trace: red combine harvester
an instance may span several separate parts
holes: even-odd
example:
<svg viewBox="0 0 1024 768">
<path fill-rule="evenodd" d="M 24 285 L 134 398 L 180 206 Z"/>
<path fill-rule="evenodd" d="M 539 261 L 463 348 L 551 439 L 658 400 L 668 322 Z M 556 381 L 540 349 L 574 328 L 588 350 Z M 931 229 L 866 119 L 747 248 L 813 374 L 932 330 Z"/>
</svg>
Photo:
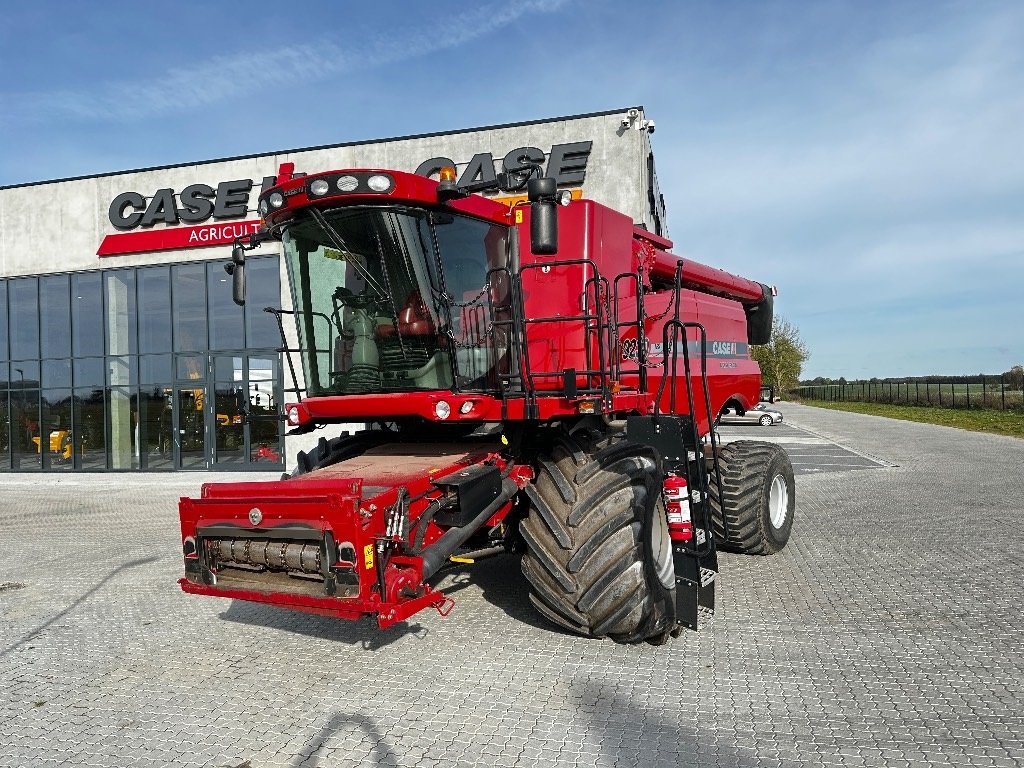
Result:
<svg viewBox="0 0 1024 768">
<path fill-rule="evenodd" d="M 792 526 L 795 497 L 791 464 L 778 446 L 745 440 L 719 447 L 712 425 L 724 406 L 750 408 L 760 400 L 760 375 L 747 347 L 769 341 L 774 299 L 768 286 L 672 255 L 671 242 L 636 226 L 628 216 L 557 189 L 554 178 L 497 177 L 504 189 L 528 187 L 528 201 L 509 207 L 474 194 L 485 185 L 457 186 L 453 169 L 443 169 L 440 181 L 387 170 L 340 170 L 297 177 L 287 164 L 258 203 L 266 226 L 232 252 L 235 301 L 244 302 L 245 251 L 268 239 L 282 241 L 295 309 L 269 311 L 296 324 L 298 348 L 282 351 L 300 354 L 304 384 L 284 414 L 295 435 L 328 425 L 363 422 L 366 429 L 326 440 L 297 456 L 297 468 L 279 481 L 205 484 L 200 497 L 180 502 L 186 592 L 254 601 L 352 620 L 371 615 L 384 628 L 429 606 L 446 615 L 454 602 L 429 583 L 447 566 L 519 552 L 531 602 L 547 620 L 572 632 L 619 641 L 661 643 L 713 615 L 718 549 L 766 555 L 785 547 Z"/>
</svg>

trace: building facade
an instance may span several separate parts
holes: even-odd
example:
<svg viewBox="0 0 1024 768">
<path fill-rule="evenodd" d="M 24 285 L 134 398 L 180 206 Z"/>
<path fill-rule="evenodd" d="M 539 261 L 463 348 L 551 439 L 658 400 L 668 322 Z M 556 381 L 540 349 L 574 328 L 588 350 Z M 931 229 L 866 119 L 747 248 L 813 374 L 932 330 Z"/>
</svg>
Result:
<svg viewBox="0 0 1024 768">
<path fill-rule="evenodd" d="M 291 161 L 299 172 L 347 168 L 383 168 L 435 175 L 442 165 L 456 165 L 462 182 L 485 180 L 504 170 L 554 175 L 561 186 L 625 212 L 647 228 L 664 235 L 664 203 L 658 189 L 649 137 L 654 127 L 639 108 L 428 135 L 344 144 L 11 186 L 0 188 L 0 471 L 143 471 L 286 468 L 296 452 L 321 436 L 286 437 L 279 418 L 291 377 L 278 349 L 295 343 L 294 327 L 279 324 L 266 307 L 292 308 L 278 249 L 267 243 L 247 260 L 247 303 L 243 309 L 232 302 L 230 280 L 223 268 L 234 240 L 260 228 L 255 201 L 262 187 L 273 183 L 279 164 Z"/>
</svg>

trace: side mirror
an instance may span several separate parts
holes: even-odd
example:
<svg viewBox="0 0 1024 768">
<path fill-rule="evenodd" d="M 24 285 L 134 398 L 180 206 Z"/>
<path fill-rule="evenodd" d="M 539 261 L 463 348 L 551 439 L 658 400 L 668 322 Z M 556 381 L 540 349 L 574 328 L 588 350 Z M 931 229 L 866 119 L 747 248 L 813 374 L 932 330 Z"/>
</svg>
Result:
<svg viewBox="0 0 1024 768">
<path fill-rule="evenodd" d="M 538 179 L 530 179 L 527 184 L 528 199 L 531 203 L 531 252 L 536 255 L 552 255 L 558 252 L 558 212 L 555 198 L 557 190 L 555 178 L 545 177 Z"/>
<path fill-rule="evenodd" d="M 232 256 L 231 272 L 233 279 L 232 286 L 234 303 L 240 306 L 245 305 L 245 295 L 246 291 L 245 276 L 245 248 L 240 244 L 236 244 L 232 249 Z"/>
</svg>

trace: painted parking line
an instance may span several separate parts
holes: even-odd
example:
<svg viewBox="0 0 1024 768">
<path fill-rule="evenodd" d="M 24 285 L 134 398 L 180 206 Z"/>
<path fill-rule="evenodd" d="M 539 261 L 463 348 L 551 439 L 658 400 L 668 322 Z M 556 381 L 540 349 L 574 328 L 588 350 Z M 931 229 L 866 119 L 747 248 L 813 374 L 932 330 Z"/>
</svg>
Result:
<svg viewBox="0 0 1024 768">
<path fill-rule="evenodd" d="M 751 429 L 748 425 L 731 426 L 724 421 L 719 430 L 719 442 L 725 444 L 742 440 L 751 440 L 775 443 L 784 448 L 789 456 L 796 474 L 813 474 L 827 472 L 839 472 L 892 467 L 897 465 L 882 459 L 861 453 L 827 438 L 789 424 Z"/>
</svg>

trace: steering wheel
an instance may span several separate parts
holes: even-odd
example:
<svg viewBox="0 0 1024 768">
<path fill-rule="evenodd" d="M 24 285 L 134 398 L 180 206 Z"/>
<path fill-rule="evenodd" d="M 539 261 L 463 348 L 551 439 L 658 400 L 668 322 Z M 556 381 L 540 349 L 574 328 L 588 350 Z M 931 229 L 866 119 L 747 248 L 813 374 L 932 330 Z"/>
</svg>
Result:
<svg viewBox="0 0 1024 768">
<path fill-rule="evenodd" d="M 338 304 L 355 309 L 366 309 L 380 302 L 381 297 L 376 294 L 368 292 L 361 294 L 355 294 L 350 290 L 344 287 L 340 286 L 335 289 L 333 298 Z"/>
</svg>

